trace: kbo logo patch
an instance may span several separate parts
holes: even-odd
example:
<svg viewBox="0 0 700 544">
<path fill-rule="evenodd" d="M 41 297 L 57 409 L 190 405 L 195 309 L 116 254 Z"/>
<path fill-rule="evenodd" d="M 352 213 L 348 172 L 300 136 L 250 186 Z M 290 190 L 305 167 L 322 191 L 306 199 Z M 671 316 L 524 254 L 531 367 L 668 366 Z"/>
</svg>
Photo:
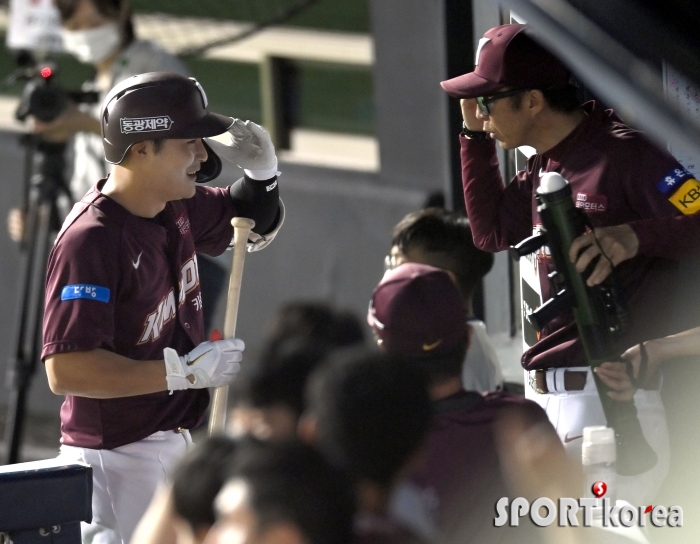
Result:
<svg viewBox="0 0 700 544">
<path fill-rule="evenodd" d="M 700 211 L 700 182 L 694 179 L 690 179 L 683 184 L 669 199 L 670 202 L 685 215 L 690 215 Z"/>
<path fill-rule="evenodd" d="M 675 168 L 666 174 L 656 185 L 657 190 L 667 197 L 669 201 L 680 211 L 685 215 L 690 215 L 700 211 L 700 182 L 694 178 L 692 174 L 683 168 Z"/>
</svg>

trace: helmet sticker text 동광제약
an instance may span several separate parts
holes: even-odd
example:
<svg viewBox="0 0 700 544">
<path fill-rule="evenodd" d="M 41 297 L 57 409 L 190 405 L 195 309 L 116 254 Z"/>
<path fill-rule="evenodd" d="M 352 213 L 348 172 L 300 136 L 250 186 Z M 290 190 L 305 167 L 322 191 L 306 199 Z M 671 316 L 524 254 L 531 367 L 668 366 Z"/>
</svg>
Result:
<svg viewBox="0 0 700 544">
<path fill-rule="evenodd" d="M 121 133 L 128 134 L 137 132 L 160 131 L 169 130 L 174 123 L 169 116 L 156 116 L 154 117 L 132 118 L 120 118 L 120 125 Z"/>
</svg>

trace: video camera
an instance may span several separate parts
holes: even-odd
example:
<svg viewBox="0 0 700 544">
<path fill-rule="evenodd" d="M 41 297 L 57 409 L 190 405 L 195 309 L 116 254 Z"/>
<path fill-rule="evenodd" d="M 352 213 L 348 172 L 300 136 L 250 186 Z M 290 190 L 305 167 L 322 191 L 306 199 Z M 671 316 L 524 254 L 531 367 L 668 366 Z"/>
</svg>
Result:
<svg viewBox="0 0 700 544">
<path fill-rule="evenodd" d="M 538 209 L 544 231 L 524 240 L 511 248 L 511 256 L 518 258 L 531 254 L 543 246 L 548 245 L 556 270 L 549 275 L 555 295 L 526 318 L 539 331 L 556 316 L 572 309 L 586 357 L 590 366 L 594 368 L 604 362 L 620 360 L 619 353 L 615 350 L 613 339 L 623 333 L 627 325 L 627 312 L 617 284 L 615 270 L 598 286 L 590 287 L 585 284 L 597 261 L 592 262 L 584 273 L 579 273 L 568 257 L 568 252 L 574 239 L 584 234 L 587 227 L 592 227 L 585 213 L 574 206 L 570 184 L 559 173 L 545 173 L 541 179 L 541 184 L 536 194 Z M 633 401 L 615 401 L 606 394 L 611 390 L 600 380 L 597 374 L 592 372 L 607 422 L 615 431 L 617 446 L 617 472 L 622 475 L 634 475 L 647 471 L 656 464 L 658 458 L 644 438 Z"/>
<path fill-rule="evenodd" d="M 58 86 L 54 79 L 58 72 L 58 66 L 54 61 L 48 60 L 36 63 L 29 52 L 18 53 L 16 60 L 18 67 L 5 81 L 5 85 L 11 85 L 19 81 L 27 81 L 14 117 L 23 122 L 30 114 L 43 122 L 50 122 L 57 118 L 64 110 L 70 100 L 76 103 L 97 103 L 99 99 L 99 93 L 92 91 L 65 91 Z"/>
<path fill-rule="evenodd" d="M 7 409 L 5 429 L 6 463 L 18 462 L 24 422 L 24 415 L 32 376 L 40 357 L 44 286 L 47 260 L 54 232 L 60 228 L 64 215 L 57 204 L 59 200 L 68 203 L 73 199 L 65 181 L 67 142 L 53 142 L 31 131 L 19 135 L 19 142 L 25 150 L 23 182 L 22 223 L 23 237 L 19 262 L 17 310 L 7 367 Z M 12 0 L 9 7 L 6 40 L 7 47 L 14 52 L 17 69 L 4 80 L 5 86 L 26 81 L 15 116 L 19 121 L 31 116 L 43 123 L 55 121 L 71 103 L 95 103 L 100 99 L 97 92 L 65 91 L 57 84 L 58 65 L 46 55 L 62 51 L 60 14 L 52 1 Z"/>
</svg>

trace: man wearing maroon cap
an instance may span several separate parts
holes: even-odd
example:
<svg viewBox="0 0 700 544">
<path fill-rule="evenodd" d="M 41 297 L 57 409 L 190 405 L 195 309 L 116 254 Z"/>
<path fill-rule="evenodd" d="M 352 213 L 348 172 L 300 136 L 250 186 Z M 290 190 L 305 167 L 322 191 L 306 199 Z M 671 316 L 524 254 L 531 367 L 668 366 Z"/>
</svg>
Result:
<svg viewBox="0 0 700 544">
<path fill-rule="evenodd" d="M 425 458 L 411 480 L 412 486 L 403 488 L 403 493 L 415 496 L 433 526 L 421 530 L 437 532 L 441 542 L 511 542 L 516 536 L 518 542 L 530 542 L 530 529 L 525 526 L 517 528 L 494 528 L 494 505 L 502 497 L 510 495 L 499 461 L 494 441 L 494 423 L 505 413 L 515 410 L 526 424 L 551 437 L 564 458 L 564 452 L 544 411 L 535 403 L 522 397 L 503 392 L 484 394 L 463 389 L 461 379 L 462 366 L 469 342 L 465 312 L 457 286 L 446 271 L 425 264 L 405 263 L 386 273 L 374 291 L 367 316 L 382 350 L 403 355 L 408 365 L 422 369 L 427 377 L 435 415 L 428 438 Z M 399 497 L 395 514 L 406 522 L 416 522 L 416 509 L 401 508 L 401 504 L 410 505 L 410 498 Z"/>
<path fill-rule="evenodd" d="M 112 174 L 100 181 L 76 204 L 64 223 L 50 254 L 47 273 L 42 356 L 52 391 L 67 397 L 61 409 L 61 457 L 93 465 L 92 522 L 81 529 L 84 543 L 127 544 L 156 487 L 191 443 L 188 430 L 201 424 L 209 401 L 208 388 L 229 384 L 239 371 L 243 344 L 238 338 L 205 342 L 200 284 L 195 251 L 218 256 L 231 244 L 233 216 L 242 215 L 257 221 L 248 249 L 255 250 L 268 245 L 283 221 L 283 209 L 278 196 L 275 149 L 263 128 L 208 111 L 207 96 L 197 81 L 174 73 L 154 72 L 131 77 L 116 86 L 106 97 L 100 118 L 106 159 L 115 165 Z M 221 161 L 213 149 L 215 145 L 219 153 L 243 167 L 246 176 L 228 188 L 199 187 L 195 184 L 212 180 L 221 172 Z M 231 146 L 202 139 L 224 134 Z"/>
<path fill-rule="evenodd" d="M 470 335 L 470 346 L 463 367 L 463 384 L 466 389 L 483 392 L 504 389 L 504 375 L 501 364 L 487 333 L 485 323 L 474 316 L 473 296 L 477 286 L 493 266 L 494 256 L 475 247 L 469 223 L 465 216 L 439 208 L 425 208 L 408 214 L 393 228 L 391 253 L 385 260 L 385 269 L 393 268 L 404 262 L 413 262 L 426 264 L 440 268 L 453 274 L 464 304 Z M 520 371 L 517 378 L 522 379 Z"/>
<path fill-rule="evenodd" d="M 681 287 L 676 278 L 679 260 L 698 252 L 700 245 L 699 182 L 668 153 L 655 147 L 638 132 L 622 124 L 611 110 L 605 111 L 594 101 L 581 105 L 567 68 L 529 36 L 528 26 L 513 24 L 489 29 L 480 41 L 473 72 L 442 82 L 442 87 L 452 96 L 461 99 L 465 127 L 460 137 L 464 194 L 476 246 L 489 251 L 500 251 L 540 230 L 541 224 L 534 195 L 545 172 L 558 172 L 570 182 L 576 205 L 585 211 L 594 229 L 575 240 L 568 255 L 581 273 L 594 261 L 587 285 L 599 285 L 615 267 L 628 308 L 631 327 L 615 344 L 620 353 L 639 342 L 673 332 L 674 291 Z M 571 312 L 565 313 L 545 326 L 537 342 L 522 357 L 522 365 L 530 374 L 528 394 L 546 409 L 569 453 L 580 460 L 583 426 L 606 423 Z M 668 471 L 668 440 L 664 413 L 658 391 L 640 391 L 635 400 L 646 439 L 656 451 L 660 462 L 642 477 L 621 477 L 619 496 L 640 504 L 650 502 Z M 529 145 L 537 151 L 507 187 L 499 172 L 494 139 L 506 150 Z M 552 295 L 547 275 L 553 271 L 552 257 L 542 250 L 533 261 L 544 301 Z"/>
</svg>

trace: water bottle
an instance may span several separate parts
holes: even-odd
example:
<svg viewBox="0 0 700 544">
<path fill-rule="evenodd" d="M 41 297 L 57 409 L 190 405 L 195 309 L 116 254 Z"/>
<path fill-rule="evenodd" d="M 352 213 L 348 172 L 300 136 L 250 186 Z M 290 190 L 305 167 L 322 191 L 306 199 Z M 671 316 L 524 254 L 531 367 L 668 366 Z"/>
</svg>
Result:
<svg viewBox="0 0 700 544">
<path fill-rule="evenodd" d="M 603 499 L 610 499 L 610 505 L 615 506 L 617 497 L 617 476 L 615 468 L 616 454 L 616 443 L 614 429 L 604 426 L 588 426 L 583 429 L 582 463 L 585 474 L 585 485 L 584 496 L 597 499 L 596 506 L 603 507 Z"/>
</svg>

